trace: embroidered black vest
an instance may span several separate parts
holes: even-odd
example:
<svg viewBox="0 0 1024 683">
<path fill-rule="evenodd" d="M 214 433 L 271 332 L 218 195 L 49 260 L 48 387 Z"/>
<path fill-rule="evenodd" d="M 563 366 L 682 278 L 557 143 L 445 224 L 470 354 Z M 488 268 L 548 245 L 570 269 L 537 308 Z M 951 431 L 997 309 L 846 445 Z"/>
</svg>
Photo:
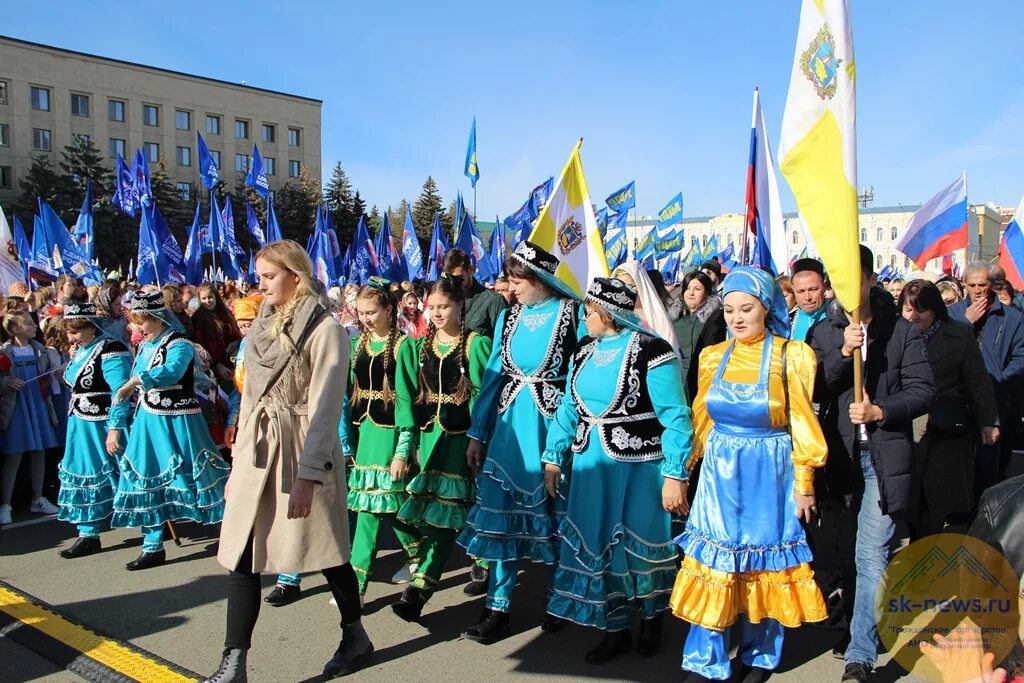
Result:
<svg viewBox="0 0 1024 683">
<path fill-rule="evenodd" d="M 395 342 L 392 355 L 387 364 L 386 376 L 392 395 L 389 400 L 385 398 L 383 391 L 385 372 L 384 356 L 386 349 L 375 355 L 370 354 L 369 345 L 356 355 L 353 367 L 354 376 L 352 422 L 358 426 L 367 416 L 372 423 L 378 426 L 391 428 L 395 426 L 395 401 L 393 393 L 395 388 L 398 351 L 407 338 L 403 335 L 399 335 Z"/>
<path fill-rule="evenodd" d="M 659 338 L 633 332 L 621 358 L 613 399 L 601 414 L 595 415 L 590 412 L 576 390 L 576 380 L 580 370 L 596 351 L 596 341 L 588 337 L 583 340 L 575 357 L 575 370 L 569 381 L 570 387 L 580 418 L 572 448 L 575 453 L 585 449 L 592 432 L 596 429 L 603 449 L 608 456 L 619 461 L 635 462 L 661 459 L 663 427 L 656 417 L 647 386 L 647 370 L 674 359 L 675 355 L 670 345 Z"/>
<path fill-rule="evenodd" d="M 471 426 L 471 420 L 468 400 L 460 404 L 456 401 L 455 395 L 461 377 L 460 366 L 468 373 L 468 351 L 477 334 L 470 332 L 467 336 L 462 360 L 457 359 L 453 347 L 445 357 L 439 358 L 432 345 L 427 346 L 423 354 L 423 375 L 426 386 L 426 402 L 413 404 L 417 422 L 425 430 L 432 422 L 436 421 L 444 432 L 455 434 L 467 433 Z"/>
<path fill-rule="evenodd" d="M 181 334 L 175 332 L 166 336 L 152 356 L 147 366 L 147 370 L 163 365 L 166 361 L 168 348 L 185 343 L 193 354 L 184 373 L 177 384 L 165 387 L 156 387 L 147 391 L 143 389 L 143 396 L 140 406 L 148 412 L 161 415 L 179 415 L 201 413 L 201 405 L 195 394 L 194 377 L 195 353 L 190 341 Z"/>
<path fill-rule="evenodd" d="M 563 298 L 558 309 L 556 322 L 543 360 L 535 370 L 527 375 L 515 364 L 511 350 L 512 338 L 517 328 L 523 320 L 526 308 L 519 304 L 512 307 L 506 316 L 502 330 L 502 385 L 499 396 L 498 413 L 502 414 L 523 388 L 528 386 L 538 410 L 547 418 L 552 418 L 565 391 L 569 364 L 577 348 L 576 329 L 578 325 L 577 302 Z"/>
<path fill-rule="evenodd" d="M 87 421 L 107 421 L 112 405 L 112 390 L 102 372 L 102 359 L 108 357 L 122 355 L 130 358 L 130 351 L 124 343 L 111 339 L 107 339 L 99 342 L 92 347 L 78 374 L 70 384 L 64 376 L 64 383 L 71 388 L 71 397 L 69 403 L 68 414 Z"/>
</svg>

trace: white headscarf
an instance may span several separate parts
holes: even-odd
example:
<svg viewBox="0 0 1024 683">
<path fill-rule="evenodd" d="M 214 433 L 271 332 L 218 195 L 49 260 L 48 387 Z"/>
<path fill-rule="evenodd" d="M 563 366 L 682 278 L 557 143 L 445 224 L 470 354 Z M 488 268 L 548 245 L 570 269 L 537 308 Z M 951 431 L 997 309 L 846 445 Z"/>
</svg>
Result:
<svg viewBox="0 0 1024 683">
<path fill-rule="evenodd" d="M 641 308 L 638 313 L 654 334 L 670 344 L 678 357 L 680 356 L 680 346 L 675 334 L 673 326 L 661 297 L 647 274 L 636 260 L 627 261 L 616 267 L 612 275 L 620 272 L 629 276 L 635 283 Z"/>
</svg>

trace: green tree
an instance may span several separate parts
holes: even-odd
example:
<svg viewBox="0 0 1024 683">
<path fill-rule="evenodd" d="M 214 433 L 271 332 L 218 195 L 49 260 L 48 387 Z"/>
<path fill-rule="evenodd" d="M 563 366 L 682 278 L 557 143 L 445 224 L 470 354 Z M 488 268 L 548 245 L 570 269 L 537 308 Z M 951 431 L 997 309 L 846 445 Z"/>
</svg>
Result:
<svg viewBox="0 0 1024 683">
<path fill-rule="evenodd" d="M 321 191 L 316 180 L 309 173 L 304 163 L 300 169 L 299 177 L 288 182 L 277 194 L 275 200 L 275 209 L 284 239 L 293 239 L 304 246 L 313 229 L 316 209 L 322 198 Z"/>
<path fill-rule="evenodd" d="M 366 202 L 362 199 L 358 190 L 356 190 L 354 194 L 351 206 L 351 213 L 355 218 L 355 222 L 357 225 L 360 218 L 366 215 Z"/>
<path fill-rule="evenodd" d="M 188 230 L 194 214 L 194 206 L 184 201 L 176 183 L 167 172 L 166 159 L 162 158 L 151 172 L 150 181 L 151 193 L 155 204 L 166 221 L 179 245 L 184 252 L 184 246 L 187 242 Z M 190 192 L 194 196 L 195 188 Z"/>
<path fill-rule="evenodd" d="M 332 170 L 330 178 L 323 192 L 323 198 L 332 216 L 338 237 L 342 244 L 346 245 L 350 242 L 358 221 L 359 214 L 355 214 L 353 188 L 339 160 Z"/>
<path fill-rule="evenodd" d="M 372 234 L 379 231 L 383 223 L 383 219 L 376 205 L 374 205 L 371 210 L 367 218 L 367 225 Z"/>
<path fill-rule="evenodd" d="M 19 181 L 21 192 L 14 205 L 15 213 L 21 220 L 28 230 L 32 225 L 32 218 L 37 212 L 37 198 L 41 197 L 48 201 L 59 214 L 63 206 L 51 204 L 60 198 L 64 181 L 53 166 L 48 156 L 41 155 L 34 158 L 31 166 L 27 175 Z"/>
<path fill-rule="evenodd" d="M 435 182 L 431 175 L 424 182 L 419 196 L 412 206 L 412 215 L 413 223 L 424 253 L 429 246 L 435 216 L 442 212 L 443 202 Z"/>
<path fill-rule="evenodd" d="M 391 227 L 396 236 L 400 237 L 403 233 L 406 216 L 410 210 L 409 202 L 403 198 L 400 203 L 397 209 L 393 209 L 389 208 L 387 212 Z"/>
</svg>

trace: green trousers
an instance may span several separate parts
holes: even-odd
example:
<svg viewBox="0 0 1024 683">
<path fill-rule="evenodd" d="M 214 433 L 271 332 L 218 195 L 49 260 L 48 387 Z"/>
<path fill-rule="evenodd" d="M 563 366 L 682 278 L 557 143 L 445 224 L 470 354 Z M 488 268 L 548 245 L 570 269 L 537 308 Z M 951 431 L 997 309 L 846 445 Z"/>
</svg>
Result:
<svg viewBox="0 0 1024 683">
<path fill-rule="evenodd" d="M 386 518 L 390 521 L 395 534 L 411 565 L 418 562 L 418 552 L 420 544 L 420 534 L 418 530 L 396 519 L 394 514 L 386 515 L 379 515 L 367 512 L 359 512 L 357 516 L 355 536 L 352 544 L 351 563 L 357 577 L 360 596 L 364 595 L 372 570 L 372 566 L 378 550 L 378 536 L 381 524 Z"/>
<path fill-rule="evenodd" d="M 419 591 L 424 599 L 429 599 L 436 590 L 441 576 L 455 544 L 459 530 L 428 526 L 418 527 L 421 534 L 418 568 L 413 577 L 411 585 Z"/>
</svg>

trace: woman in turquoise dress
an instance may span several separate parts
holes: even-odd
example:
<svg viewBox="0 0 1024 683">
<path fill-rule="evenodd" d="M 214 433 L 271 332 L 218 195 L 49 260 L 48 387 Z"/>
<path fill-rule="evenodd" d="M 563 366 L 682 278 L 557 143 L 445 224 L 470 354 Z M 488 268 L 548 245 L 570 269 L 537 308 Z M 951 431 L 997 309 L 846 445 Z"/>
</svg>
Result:
<svg viewBox="0 0 1024 683">
<path fill-rule="evenodd" d="M 568 510 L 560 526 L 561 547 L 548 614 L 605 631 L 601 642 L 585 655 L 589 663 L 601 664 L 632 650 L 631 613 L 636 610 L 642 620 L 636 649 L 643 656 L 653 655 L 660 646 L 663 620 L 677 567 L 670 514 L 686 512 L 686 476 L 692 436 L 690 413 L 685 403 L 678 357 L 671 345 L 647 332 L 634 312 L 637 291 L 618 279 L 595 278 L 585 300 L 587 336 L 581 340 L 569 373 L 568 386 L 550 429 L 543 458 L 548 493 L 554 497 L 563 470 L 571 470 Z"/>
<path fill-rule="evenodd" d="M 524 240 L 507 260 L 504 268 L 519 303 L 498 314 L 495 339 L 473 413 L 466 459 L 477 476 L 477 499 L 458 542 L 467 549 L 469 556 L 490 562 L 489 582 L 484 612 L 477 624 L 462 633 L 464 638 L 488 645 L 509 632 L 511 601 L 520 564 L 523 560 L 551 565 L 551 577 L 558 558 L 557 527 L 564 516 L 568 487 L 562 484 L 554 497 L 547 496 L 541 459 L 550 423 L 563 395 L 569 364 L 577 346 L 578 300 L 554 275 L 560 261 L 539 246 Z M 547 614 L 542 627 L 546 631 L 558 630 L 565 622 Z"/>
<path fill-rule="evenodd" d="M 141 556 L 126 565 L 128 570 L 140 570 L 164 564 L 166 558 L 163 546 L 163 524 L 177 520 L 189 520 L 208 525 L 220 523 L 224 509 L 224 488 L 230 467 L 221 457 L 208 431 L 194 387 L 195 350 L 183 331 L 175 315 L 165 306 L 161 291 L 136 294 L 129 304 L 130 318 L 145 336 L 132 369 L 132 376 L 115 395 L 115 404 L 129 400 L 141 386 L 141 395 L 125 448 L 118 458 L 121 474 L 114 502 L 113 527 L 142 527 L 143 543 Z"/>
<path fill-rule="evenodd" d="M 113 406 L 112 397 L 127 381 L 131 373 L 132 361 L 131 351 L 125 343 L 108 335 L 92 303 L 69 303 L 64 306 L 63 326 L 69 341 L 77 349 L 63 375 L 63 381 L 70 392 L 65 453 L 59 468 L 60 490 L 58 495 L 59 519 L 77 524 L 78 538 L 73 546 L 59 552 L 60 556 L 69 559 L 90 555 L 101 550 L 100 533 L 103 521 L 112 515 L 114 494 L 118 484 L 118 471 L 115 457 L 125 442 L 130 406 L 126 401 Z"/>
<path fill-rule="evenodd" d="M 698 391 L 693 403 L 695 435 L 692 462 L 703 458 L 701 474 L 684 533 L 676 540 L 685 555 L 671 599 L 674 614 L 690 623 L 682 658 L 682 668 L 695 674 L 691 680 L 725 680 L 731 677 L 730 640 L 738 645 L 743 683 L 758 683 L 768 678 L 780 662 L 785 628 L 825 619 L 827 612 L 809 564 L 812 558 L 800 521 L 810 523 L 815 507 L 812 469 L 824 465 L 827 449 L 811 400 L 817 361 L 813 350 L 802 342 L 785 340 L 789 332 L 788 310 L 781 291 L 771 275 L 752 267 L 734 268 L 723 283 L 724 312 L 731 339 L 704 349 L 700 356 Z"/>
</svg>

